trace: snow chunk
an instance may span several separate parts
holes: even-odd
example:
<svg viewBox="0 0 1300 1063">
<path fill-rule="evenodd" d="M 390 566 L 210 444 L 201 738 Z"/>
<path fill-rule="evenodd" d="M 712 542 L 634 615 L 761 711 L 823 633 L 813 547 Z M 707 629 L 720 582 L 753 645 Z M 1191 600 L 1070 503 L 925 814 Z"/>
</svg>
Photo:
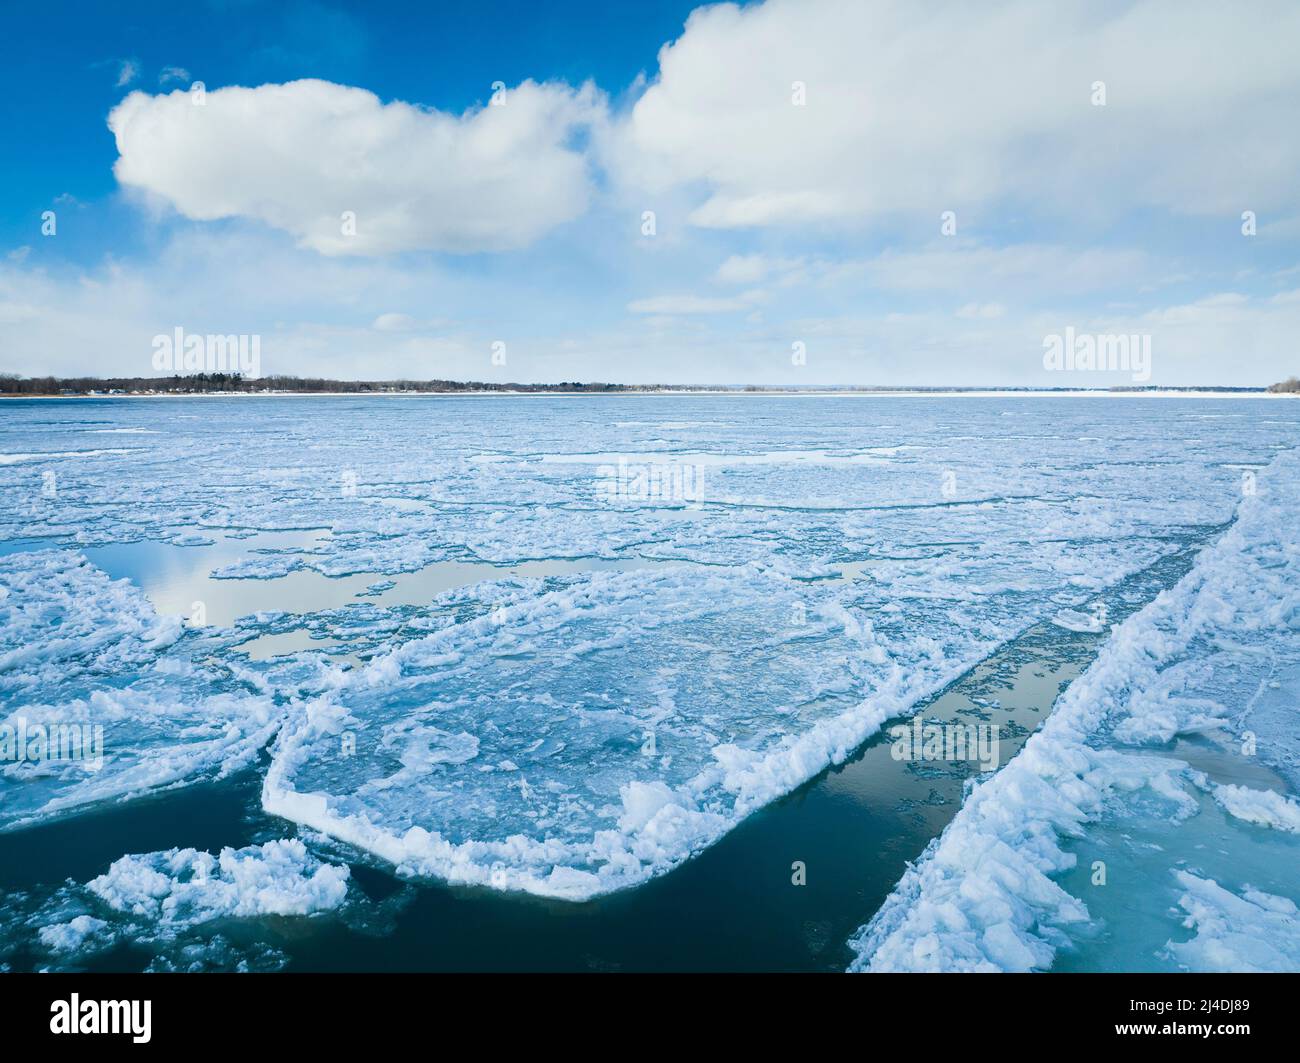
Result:
<svg viewBox="0 0 1300 1063">
<path fill-rule="evenodd" d="M 1214 972 L 1285 972 L 1300 969 L 1300 909 L 1289 899 L 1247 888 L 1238 896 L 1215 882 L 1185 871 L 1174 871 L 1176 879 L 1185 890 L 1178 903 L 1188 913 L 1182 925 L 1197 932 L 1188 942 L 1169 942 L 1168 948 L 1183 966 L 1193 971 Z"/>
<path fill-rule="evenodd" d="M 1300 834 L 1300 802 L 1273 791 L 1266 791 L 1230 784 L 1213 786 L 1213 798 L 1228 812 L 1235 817 L 1258 825 Z"/>
<path fill-rule="evenodd" d="M 224 848 L 216 855 L 191 849 L 174 849 L 141 855 L 128 855 L 114 862 L 106 873 L 88 882 L 86 888 L 118 912 L 149 917 L 169 927 L 188 926 L 223 917 L 247 917 L 273 915 L 306 915 L 339 907 L 346 897 L 349 874 L 348 867 L 324 864 L 308 853 L 300 839 L 286 839 L 240 849 Z"/>
<path fill-rule="evenodd" d="M 80 915 L 66 922 L 51 925 L 40 928 L 38 935 L 40 942 L 52 951 L 68 953 L 80 951 L 88 940 L 106 929 L 109 924 L 104 920 L 88 915 Z"/>
</svg>

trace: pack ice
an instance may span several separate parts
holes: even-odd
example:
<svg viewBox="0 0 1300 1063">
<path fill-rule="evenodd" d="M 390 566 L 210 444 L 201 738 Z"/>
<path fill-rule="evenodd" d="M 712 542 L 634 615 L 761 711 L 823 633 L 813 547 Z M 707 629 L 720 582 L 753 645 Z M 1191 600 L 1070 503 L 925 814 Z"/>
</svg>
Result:
<svg viewBox="0 0 1300 1063">
<path fill-rule="evenodd" d="M 248 764 L 274 734 L 283 716 L 270 695 L 234 678 L 230 669 L 211 657 L 223 644 L 185 629 L 178 617 L 159 617 L 144 596 L 126 580 L 111 580 L 74 551 L 42 550 L 0 557 L 0 829 L 11 829 L 98 804 L 205 777 L 220 777 Z"/>
<path fill-rule="evenodd" d="M 958 815 L 908 872 L 878 914 L 849 942 L 857 954 L 852 970 L 1026 970 L 1053 967 L 1099 969 L 1294 970 L 1300 963 L 1299 887 L 1294 873 L 1300 858 L 1300 595 L 1300 515 L 1296 504 L 1300 453 L 1281 453 L 1260 478 L 1258 492 L 1242 499 L 1235 525 L 1201 553 L 1185 578 L 1115 629 L 1094 663 L 1059 699 L 1051 718 L 1002 772 L 970 793 Z"/>
<path fill-rule="evenodd" d="M 708 571 L 671 567 L 663 572 L 597 573 L 563 588 L 518 600 L 399 647 L 345 678 L 289 722 L 277 741 L 263 796 L 264 808 L 372 851 L 411 873 L 575 899 L 630 886 L 673 866 L 716 839 L 745 815 L 847 755 L 887 717 L 941 685 L 1006 635 L 1013 622 L 968 619 L 906 645 L 893 642 L 810 586 L 758 568 Z"/>
<path fill-rule="evenodd" d="M 875 401 L 654 396 L 614 400 L 331 399 L 327 419 L 312 400 L 225 402 L 117 402 L 14 406 L 0 425 L 0 464 L 0 540 L 57 543 L 0 558 L 0 712 L 16 725 L 81 722 L 105 728 L 102 766 L 32 760 L 0 766 L 0 830 L 249 766 L 271 749 L 262 800 L 269 811 L 360 846 L 412 874 L 576 899 L 634 885 L 679 864 L 757 809 L 846 757 L 872 733 L 1040 619 L 1092 631 L 1096 594 L 1231 515 L 1243 473 L 1295 438 L 1295 425 L 1228 408 L 1147 403 L 929 398 Z M 632 569 L 490 580 L 393 608 L 370 602 L 240 618 L 238 631 L 193 630 L 155 612 L 136 587 L 110 578 L 81 554 L 132 542 L 199 554 L 217 538 L 236 552 L 213 576 L 289 582 L 364 573 L 371 583 L 451 562 L 483 567 L 586 558 Z M 607 496 L 600 468 L 616 458 L 698 468 L 688 501 Z M 235 643 L 299 626 L 358 650 L 355 668 L 310 651 L 276 667 L 254 666 Z M 304 542 L 238 552 L 244 538 L 274 533 Z M 1260 720 L 1286 706 L 1266 692 L 1253 705 Z M 1248 795 L 1259 816 L 1276 814 Z"/>
</svg>

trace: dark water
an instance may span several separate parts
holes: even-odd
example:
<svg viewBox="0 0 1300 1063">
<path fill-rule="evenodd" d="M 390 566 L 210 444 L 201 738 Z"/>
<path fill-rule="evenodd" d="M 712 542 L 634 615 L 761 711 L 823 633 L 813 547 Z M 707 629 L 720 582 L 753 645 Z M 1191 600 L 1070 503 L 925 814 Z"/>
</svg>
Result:
<svg viewBox="0 0 1300 1063">
<path fill-rule="evenodd" d="M 329 847 L 328 856 L 350 862 L 357 901 L 342 915 L 213 923 L 209 931 L 239 942 L 271 946 L 287 958 L 286 970 L 323 971 L 556 971 L 617 970 L 839 971 L 852 959 L 846 940 L 878 909 L 904 871 L 957 812 L 967 780 L 980 769 L 973 763 L 909 763 L 893 759 L 887 726 L 851 759 L 753 815 L 712 847 L 673 872 L 634 889 L 580 904 L 486 890 L 404 882 L 360 853 Z M 214 851 L 290 835 L 294 827 L 261 812 L 259 770 L 220 783 L 197 785 L 56 823 L 0 836 L 0 889 L 11 891 L 93 878 L 121 854 L 187 846 Z M 1001 763 L 1008 761 L 1048 714 L 1056 696 L 1091 660 L 1103 636 L 1038 624 L 919 708 L 926 720 L 998 724 Z M 1178 551 L 1106 593 L 1107 619 L 1117 622 L 1182 576 L 1205 535 L 1189 535 L 1176 543 Z M 152 958 L 146 950 L 124 947 L 86 959 L 86 969 L 142 970 Z M 10 956 L 15 970 L 43 962 L 32 954 Z M 803 863 L 807 884 L 794 885 L 792 864 Z"/>
</svg>

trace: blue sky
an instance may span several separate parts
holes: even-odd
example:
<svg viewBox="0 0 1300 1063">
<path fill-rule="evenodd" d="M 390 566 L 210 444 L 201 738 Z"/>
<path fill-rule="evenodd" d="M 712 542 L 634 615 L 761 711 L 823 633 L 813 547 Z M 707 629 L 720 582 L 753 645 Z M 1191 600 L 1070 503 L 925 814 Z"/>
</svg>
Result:
<svg viewBox="0 0 1300 1063">
<path fill-rule="evenodd" d="M 0 220 L 0 372 L 149 374 L 152 336 L 173 331 L 260 335 L 264 372 L 327 376 L 708 383 L 1125 385 L 1132 371 L 1053 373 L 1042 364 L 1046 338 L 1066 332 L 1150 337 L 1150 384 L 1263 384 L 1300 371 L 1300 134 L 1299 11 L 1263 0 L 1229 13 L 1222 5 L 1162 2 L 1040 5 L 781 0 L 745 5 L 526 3 L 347 4 L 232 2 L 56 4 L 0 13 L 0 33 L 13 44 L 2 70 L 5 143 Z"/>
<path fill-rule="evenodd" d="M 658 46 L 678 34 L 694 4 L 658 0 L 628 5 L 584 2 L 562 5 L 493 0 L 471 3 L 336 4 L 231 0 L 105 4 L 60 0 L 42 5 L 4 5 L 0 25 L 11 46 L 0 74 L 4 126 L 10 138 L 0 183 L 8 209 L 0 217 L 0 237 L 8 244 L 31 243 L 32 222 L 61 193 L 112 210 L 109 201 L 118 187 L 111 169 L 117 155 L 105 118 L 128 91 L 166 92 L 200 79 L 210 86 L 253 85 L 316 78 L 367 88 L 385 100 L 403 99 L 458 113 L 489 99 L 492 81 L 563 79 L 575 84 L 591 78 L 603 86 L 629 86 L 640 73 L 653 71 Z M 82 223 L 65 236 L 90 240 L 51 243 L 49 251 L 67 255 L 122 250 L 142 232 L 128 217 L 115 224 Z M 159 84 L 169 67 L 193 77 Z"/>
</svg>

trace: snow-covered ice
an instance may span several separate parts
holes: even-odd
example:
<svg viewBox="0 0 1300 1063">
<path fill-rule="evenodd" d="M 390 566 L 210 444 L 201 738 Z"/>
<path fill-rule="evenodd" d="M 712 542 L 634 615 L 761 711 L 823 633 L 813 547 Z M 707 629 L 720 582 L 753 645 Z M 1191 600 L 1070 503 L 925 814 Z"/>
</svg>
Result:
<svg viewBox="0 0 1300 1063">
<path fill-rule="evenodd" d="M 1196 941 L 1179 943 L 1172 920 L 1167 941 L 1160 940 L 1159 921 L 1147 942 L 1147 963 L 1157 963 L 1162 952 L 1185 966 L 1214 967 L 1234 950 L 1246 954 L 1240 936 L 1227 941 L 1220 928 L 1229 911 L 1251 916 L 1241 933 L 1246 937 L 1266 929 L 1273 946 L 1248 952 L 1251 966 L 1292 966 L 1300 942 L 1294 904 L 1245 882 L 1233 891 L 1188 869 L 1210 861 L 1235 874 L 1246 866 L 1242 855 L 1269 847 L 1295 856 L 1296 800 L 1281 793 L 1215 781 L 1177 757 L 1140 751 L 1143 746 L 1160 749 L 1177 736 L 1211 736 L 1225 749 L 1255 757 L 1296 787 L 1297 690 L 1290 688 L 1290 715 L 1258 712 L 1260 700 L 1300 663 L 1300 526 L 1295 505 L 1300 453 L 1281 453 L 1261 476 L 1258 491 L 1242 499 L 1235 525 L 1201 553 L 1187 577 L 1116 628 L 1090 668 L 1062 696 L 1049 720 L 1000 774 L 972 791 L 960 812 L 853 941 L 857 970 L 1022 970 L 1050 967 L 1061 949 L 1089 950 L 1099 922 L 1123 920 L 1125 908 L 1162 912 L 1177 879 Z M 1059 881 L 1079 860 L 1070 841 L 1126 838 L 1135 820 L 1164 824 L 1141 880 L 1070 892 Z M 1207 815 L 1197 791 L 1207 791 L 1241 828 L 1225 834 Z M 1295 893 L 1295 877 L 1276 861 L 1271 869 Z M 1284 833 L 1265 841 L 1253 832 L 1261 827 Z M 1128 948 L 1143 948 L 1140 934 L 1130 930 Z M 1220 857 L 1205 851 L 1206 836 L 1215 838 Z"/>
<path fill-rule="evenodd" d="M 159 617 L 144 596 L 126 580 L 113 581 L 74 551 L 51 549 L 0 556 L 0 830 L 202 777 L 218 777 L 248 765 L 276 731 L 284 715 L 269 694 L 237 681 L 208 655 L 222 646 L 186 629 L 177 617 Z M 45 735 L 43 752 L 36 741 Z"/>
<path fill-rule="evenodd" d="M 1048 729 L 984 786 L 858 940 L 863 965 L 1043 967 L 1106 907 L 1067 890 L 1072 840 L 1150 796 L 1169 818 L 1193 825 L 1213 817 L 1267 837 L 1258 850 L 1294 843 L 1300 743 L 1293 715 L 1300 674 L 1288 613 L 1294 545 L 1285 526 L 1300 425 L 1281 415 L 1262 420 L 1243 402 L 920 397 L 884 399 L 615 396 L 574 398 L 330 398 L 328 418 L 312 400 L 207 401 L 15 402 L 1 423 L 0 536 L 0 726 L 102 728 L 102 760 L 0 759 L 0 831 L 28 828 L 170 787 L 258 771 L 265 811 L 359 848 L 408 875 L 576 900 L 634 886 L 678 866 L 761 808 L 850 756 L 866 738 L 1038 623 L 1109 640 L 1096 665 L 1062 700 Z M 1114 632 L 1102 600 L 1127 577 L 1197 543 L 1210 543 L 1192 576 Z M 1170 741 L 1251 731 L 1273 784 L 1219 778 L 1170 754 Z M 607 465 L 699 468 L 684 496 L 610 493 Z M 102 939 L 104 912 L 80 911 L 45 923 L 50 949 Z M 1265 874 L 1253 883 L 1216 881 L 1236 897 L 1286 893 Z M 127 858 L 121 874 L 174 878 L 155 855 Z M 1164 916 L 1172 963 L 1191 930 Z M 1164 861 L 1162 903 L 1175 912 L 1181 891 Z M 232 904 L 258 881 L 232 876 L 224 887 Z M 90 448 L 91 437 L 118 436 L 121 447 Z"/>
<path fill-rule="evenodd" d="M 284 961 L 274 948 L 232 942 L 241 923 L 270 918 L 311 917 L 341 911 L 349 901 L 349 868 L 318 859 L 299 839 L 289 838 L 213 853 L 180 848 L 141 854 L 128 854 L 114 861 L 105 872 L 84 883 L 70 882 L 42 894 L 0 897 L 0 953 L 26 946 L 44 952 L 47 967 L 75 967 L 91 956 L 124 946 L 150 949 L 155 955 L 154 969 L 274 968 Z"/>
<path fill-rule="evenodd" d="M 217 854 L 180 849 L 119 858 L 104 874 L 88 882 L 85 888 L 115 911 L 154 918 L 160 925 L 185 926 L 226 916 L 305 915 L 338 907 L 347 895 L 348 868 L 322 863 L 308 854 L 302 841 L 288 838 L 238 850 L 226 848 Z"/>
<path fill-rule="evenodd" d="M 1024 624 L 1032 604 L 981 619 L 966 603 L 948 602 L 946 624 L 923 639 L 877 630 L 837 593 L 756 568 L 698 570 L 682 565 L 653 573 L 594 574 L 560 590 L 494 601 L 475 618 L 406 643 L 349 674 L 289 723 L 278 741 L 264 791 L 265 808 L 371 850 L 404 869 L 447 879 L 576 898 L 624 887 L 669 868 L 718 837 L 750 812 L 845 757 L 888 718 L 951 681 Z"/>
</svg>

